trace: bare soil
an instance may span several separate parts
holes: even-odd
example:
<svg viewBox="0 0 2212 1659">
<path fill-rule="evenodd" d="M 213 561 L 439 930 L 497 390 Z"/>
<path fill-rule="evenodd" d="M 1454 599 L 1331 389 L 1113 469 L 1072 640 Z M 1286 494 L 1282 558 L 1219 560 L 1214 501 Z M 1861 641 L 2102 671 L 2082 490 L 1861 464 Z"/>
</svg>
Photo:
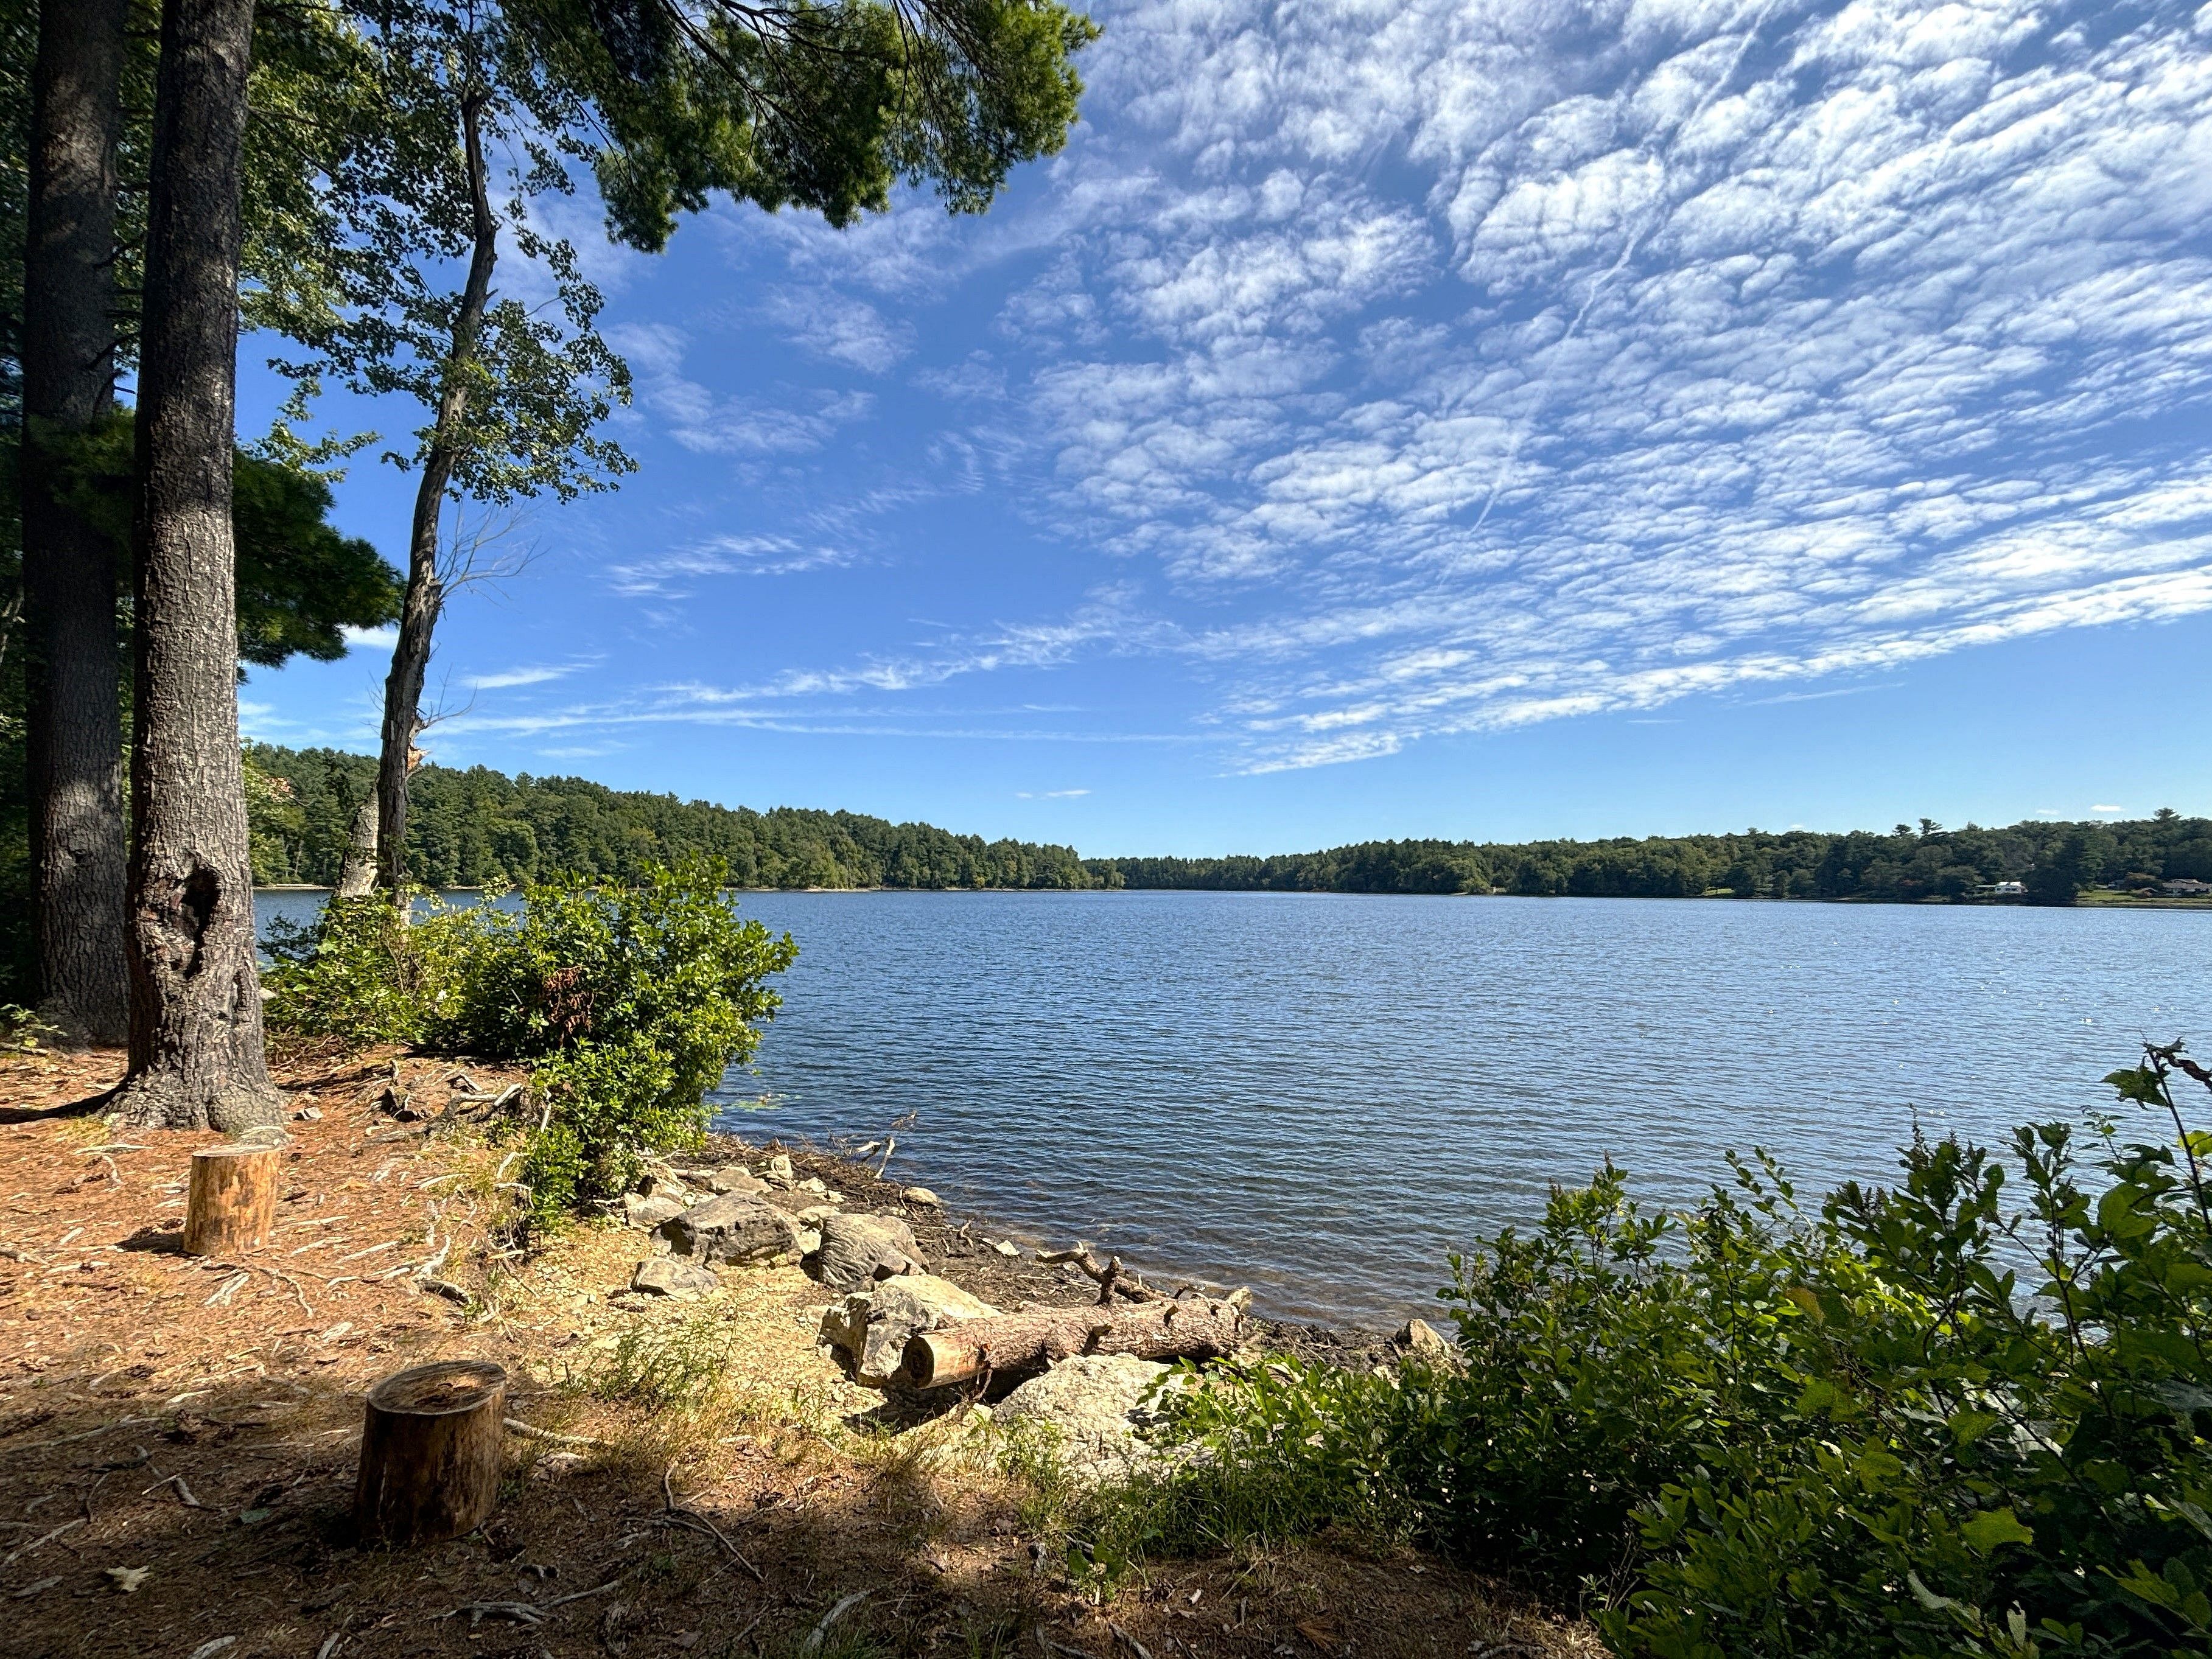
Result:
<svg viewBox="0 0 2212 1659">
<path fill-rule="evenodd" d="M 0 1653 L 225 1659 L 387 1655 L 793 1654 L 840 1603 L 819 1654 L 1110 1656 L 1595 1656 L 1594 1638 L 1434 1559 L 1332 1540 L 1267 1554 L 1155 1564 L 1103 1607 L 1091 1605 L 1024 1530 L 1033 1507 L 1013 1482 L 934 1466 L 879 1395 L 851 1382 L 814 1340 L 827 1293 L 793 1266 L 726 1273 L 711 1296 L 668 1302 L 623 1293 L 647 1239 L 616 1225 L 578 1225 L 526 1249 L 513 1238 L 509 1146 L 434 1121 L 458 1068 L 482 1088 L 512 1081 L 493 1067 L 383 1053 L 277 1056 L 278 1081 L 319 1119 L 296 1121 L 270 1247 L 236 1263 L 185 1256 L 179 1246 L 190 1152 L 216 1136 L 111 1129 L 86 1107 L 121 1077 L 119 1054 L 0 1054 Z M 512 1434 L 500 1510 L 474 1534 L 404 1553 L 356 1546 L 348 1523 L 366 1389 L 397 1369 L 460 1356 L 495 1360 L 510 1373 L 509 1417 L 559 1440 Z M 793 1148 L 795 1168 L 844 1193 L 847 1208 L 903 1209 L 939 1269 L 998 1304 L 1095 1298 L 1090 1282 L 986 1249 L 981 1228 L 914 1205 L 853 1164 Z M 712 1407 L 669 1396 L 670 1378 L 703 1364 L 713 1371 Z M 395 1078 L 424 1121 L 398 1122 L 378 1103 Z"/>
</svg>

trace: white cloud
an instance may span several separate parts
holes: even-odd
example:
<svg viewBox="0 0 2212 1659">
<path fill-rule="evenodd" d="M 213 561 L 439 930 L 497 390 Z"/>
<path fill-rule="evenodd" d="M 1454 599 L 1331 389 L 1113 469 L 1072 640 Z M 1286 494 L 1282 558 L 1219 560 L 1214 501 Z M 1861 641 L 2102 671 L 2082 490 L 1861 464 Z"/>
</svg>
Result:
<svg viewBox="0 0 2212 1659">
<path fill-rule="evenodd" d="M 558 665 L 540 665 L 520 666 L 488 674 L 468 677 L 464 682 L 471 690 L 485 690 L 526 687 L 557 681 L 576 672 L 582 665 L 569 664 Z"/>
<path fill-rule="evenodd" d="M 397 646 L 398 633 L 397 624 L 386 624 L 371 629 L 341 624 L 340 635 L 349 652 L 355 650 L 389 652 Z"/>
</svg>

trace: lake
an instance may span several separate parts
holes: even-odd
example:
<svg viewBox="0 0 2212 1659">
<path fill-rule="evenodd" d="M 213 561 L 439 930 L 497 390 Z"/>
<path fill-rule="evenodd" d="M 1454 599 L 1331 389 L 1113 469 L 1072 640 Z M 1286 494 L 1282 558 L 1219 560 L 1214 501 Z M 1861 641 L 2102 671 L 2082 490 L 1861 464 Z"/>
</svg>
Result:
<svg viewBox="0 0 2212 1659">
<path fill-rule="evenodd" d="M 959 893 L 747 893 L 741 908 L 798 939 L 802 951 L 755 1067 L 732 1074 L 715 1097 L 724 1127 L 752 1136 L 869 1139 L 908 1113 L 892 1168 L 1029 1243 L 1091 1242 L 1158 1273 L 1253 1285 L 1260 1309 L 1279 1316 L 1382 1323 L 1430 1306 L 1449 1251 L 1540 1213 L 1550 1182 L 1580 1181 L 1610 1156 L 1649 1202 L 1686 1203 L 1724 1174 L 1724 1152 L 1765 1146 L 1812 1192 L 1846 1177 L 1884 1180 L 1913 1124 L 1999 1139 L 2014 1122 L 2111 1104 L 2097 1079 L 2134 1059 L 2140 1041 L 2190 1035 L 2212 1048 L 2212 916 L 2181 911 L 1170 892 Z M 319 895 L 263 894 L 264 914 L 311 910 Z"/>
</svg>

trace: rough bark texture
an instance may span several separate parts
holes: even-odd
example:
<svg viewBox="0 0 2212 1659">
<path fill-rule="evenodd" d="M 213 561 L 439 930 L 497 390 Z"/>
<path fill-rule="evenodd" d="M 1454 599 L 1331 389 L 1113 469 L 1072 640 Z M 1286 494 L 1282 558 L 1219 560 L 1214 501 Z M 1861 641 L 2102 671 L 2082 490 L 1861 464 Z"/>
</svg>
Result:
<svg viewBox="0 0 2212 1659">
<path fill-rule="evenodd" d="M 270 1238 L 283 1157 L 277 1147 L 255 1145 L 233 1145 L 198 1150 L 192 1156 L 183 1249 L 188 1255 L 231 1256 L 263 1249 Z"/>
<path fill-rule="evenodd" d="M 404 848 L 415 741 L 422 728 L 420 699 L 445 592 L 439 568 L 439 522 L 456 459 L 468 401 L 468 380 L 462 369 L 477 350 L 497 252 L 496 222 L 489 198 L 487 167 L 480 132 L 481 95 L 471 94 L 462 103 L 463 140 L 472 202 L 472 254 L 453 331 L 451 353 L 414 509 L 410 534 L 409 572 L 398 638 L 386 683 L 377 787 L 379 803 L 378 854 L 380 881 L 397 896 L 404 884 Z"/>
<path fill-rule="evenodd" d="M 380 792 L 374 786 L 357 810 L 351 829 L 347 849 L 343 859 L 335 890 L 337 896 L 351 898 L 365 896 L 373 890 L 377 878 Z"/>
<path fill-rule="evenodd" d="M 947 1386 L 988 1372 L 994 1379 L 1031 1375 L 1074 1354 L 1126 1354 L 1152 1360 L 1216 1358 L 1234 1350 L 1243 1333 L 1243 1316 L 1237 1304 L 1189 1294 L 1177 1298 L 1109 1310 L 1033 1308 L 915 1335 L 905 1346 L 900 1373 L 918 1389 Z"/>
<path fill-rule="evenodd" d="M 129 1072 L 116 1100 L 126 1122 L 233 1130 L 276 1120 L 282 1106 L 266 1071 L 237 717 L 232 489 L 241 138 L 253 0 L 165 0 L 156 94 L 137 435 L 135 690 L 129 949 L 132 996 Z"/>
<path fill-rule="evenodd" d="M 362 1540 L 400 1544 L 435 1542 L 469 1532 L 488 1517 L 496 1504 L 501 1465 L 506 1373 L 489 1362 L 448 1361 L 404 1370 L 378 1382 L 368 1395 L 355 1509 L 355 1523 Z"/>
<path fill-rule="evenodd" d="M 116 289 L 112 265 L 125 0 L 42 0 L 35 70 L 24 271 L 22 499 L 23 568 L 28 647 L 27 771 L 42 1017 L 71 1039 L 115 1045 L 126 1038 L 128 976 L 125 961 L 125 851 L 120 790 L 119 656 L 116 625 L 118 574 L 113 550 L 100 534 L 56 497 L 49 455 L 112 410 L 116 339 Z"/>
</svg>

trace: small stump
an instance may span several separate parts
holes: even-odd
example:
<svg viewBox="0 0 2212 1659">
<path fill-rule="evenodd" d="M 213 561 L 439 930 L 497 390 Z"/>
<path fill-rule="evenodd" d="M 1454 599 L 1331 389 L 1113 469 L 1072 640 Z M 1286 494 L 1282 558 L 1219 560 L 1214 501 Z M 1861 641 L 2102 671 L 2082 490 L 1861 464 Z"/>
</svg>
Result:
<svg viewBox="0 0 2212 1659">
<path fill-rule="evenodd" d="M 452 1360 L 410 1369 L 380 1380 L 368 1394 L 354 1518 L 361 1540 L 400 1545 L 442 1540 L 469 1532 L 487 1518 L 495 1506 L 501 1477 L 506 1374 L 495 1363 Z"/>
<path fill-rule="evenodd" d="M 258 1249 L 268 1243 L 281 1170 L 281 1152 L 275 1147 L 247 1143 L 202 1149 L 192 1153 L 183 1249 L 191 1255 L 223 1256 Z"/>
</svg>

